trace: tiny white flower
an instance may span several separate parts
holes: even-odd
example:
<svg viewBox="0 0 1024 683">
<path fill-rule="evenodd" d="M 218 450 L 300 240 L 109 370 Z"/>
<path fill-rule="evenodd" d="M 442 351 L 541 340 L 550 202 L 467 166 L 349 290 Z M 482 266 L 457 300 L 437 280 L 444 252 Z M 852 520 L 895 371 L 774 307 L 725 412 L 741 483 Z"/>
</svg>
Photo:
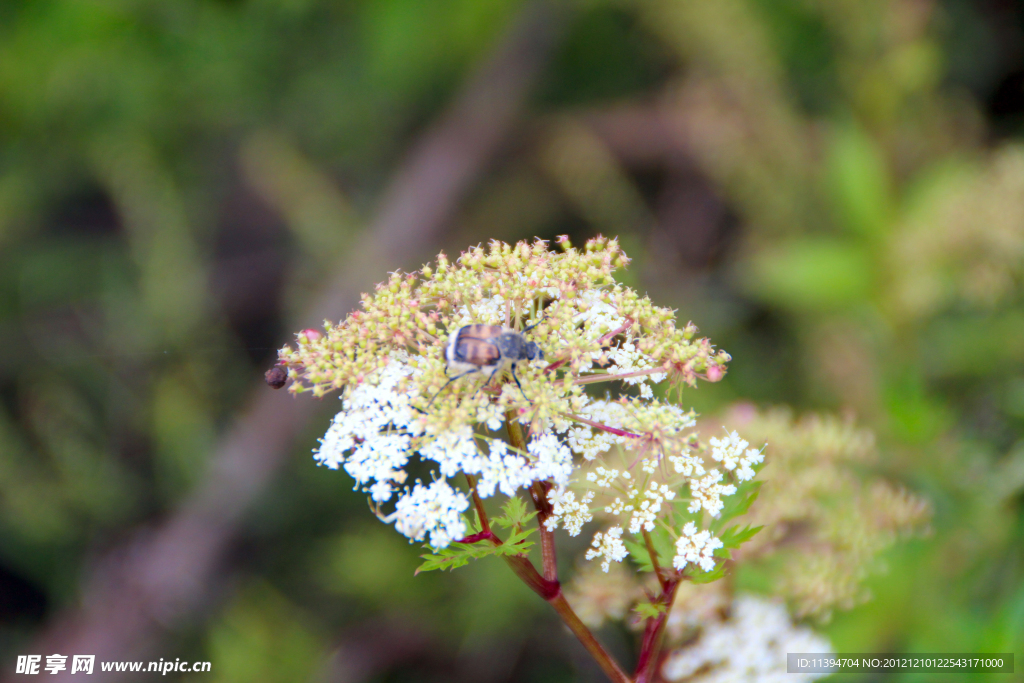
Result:
<svg viewBox="0 0 1024 683">
<path fill-rule="evenodd" d="M 438 480 L 425 487 L 417 482 L 413 489 L 399 498 L 395 511 L 383 520 L 393 522 L 397 531 L 414 541 L 422 541 L 429 534 L 429 544 L 436 549 L 448 546 L 453 541 L 465 537 L 466 527 L 461 515 L 470 505 L 466 496 L 453 488 L 444 480 Z"/>
<path fill-rule="evenodd" d="M 552 480 L 560 486 L 566 485 L 573 470 L 572 454 L 569 448 L 562 444 L 556 435 L 551 432 L 545 432 L 530 442 L 527 447 L 528 451 L 535 459 L 533 465 L 535 480 Z"/>
<path fill-rule="evenodd" d="M 548 499 L 553 505 L 553 515 L 546 520 L 545 525 L 549 531 L 553 531 L 557 526 L 558 522 L 562 521 L 563 526 L 570 536 L 577 536 L 581 531 L 583 525 L 593 519 L 589 506 L 595 495 L 593 491 L 586 493 L 578 503 L 575 499 L 575 494 L 562 488 L 549 490 Z"/>
<path fill-rule="evenodd" d="M 736 471 L 737 478 L 741 481 L 747 481 L 753 478 L 756 474 L 752 466 L 761 463 L 764 459 L 763 452 L 758 449 L 748 449 L 743 457 L 739 461 L 739 466 Z"/>
<path fill-rule="evenodd" d="M 589 560 L 603 558 L 601 565 L 604 572 L 609 572 L 611 562 L 622 562 L 628 553 L 621 540 L 622 528 L 618 526 L 613 526 L 603 533 L 598 531 L 593 538 L 592 548 L 588 550 L 585 557 Z"/>
<path fill-rule="evenodd" d="M 726 438 L 720 439 L 713 437 L 708 440 L 712 448 L 711 457 L 715 460 L 722 463 L 726 470 L 732 471 L 738 464 L 744 450 L 750 444 L 740 437 L 736 431 L 728 432 Z"/>
<path fill-rule="evenodd" d="M 687 511 L 693 513 L 698 512 L 702 507 L 715 518 L 725 506 L 720 497 L 735 494 L 737 489 L 734 485 L 723 485 L 719 483 L 724 476 L 716 468 L 702 479 L 692 478 L 690 484 L 692 499 Z"/>
<path fill-rule="evenodd" d="M 702 461 L 699 457 L 688 453 L 678 455 L 674 455 L 668 456 L 668 461 L 672 463 L 676 472 L 688 476 L 702 476 L 705 472 Z"/>
<path fill-rule="evenodd" d="M 715 566 L 713 554 L 715 550 L 723 547 L 723 542 L 706 530 L 698 531 L 694 522 L 689 522 L 684 527 L 681 535 L 676 543 L 677 554 L 673 560 L 673 566 L 678 570 L 683 570 L 688 563 L 697 564 L 704 572 L 711 572 Z"/>
</svg>

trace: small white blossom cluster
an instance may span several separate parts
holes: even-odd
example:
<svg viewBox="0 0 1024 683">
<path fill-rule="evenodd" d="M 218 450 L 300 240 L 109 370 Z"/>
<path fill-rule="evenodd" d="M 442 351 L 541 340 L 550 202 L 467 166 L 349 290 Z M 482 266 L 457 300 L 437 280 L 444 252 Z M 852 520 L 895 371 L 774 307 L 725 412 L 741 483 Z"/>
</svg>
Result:
<svg viewBox="0 0 1024 683">
<path fill-rule="evenodd" d="M 599 356 L 590 353 L 580 358 L 579 371 L 583 372 L 592 370 L 596 361 L 601 361 L 604 366 L 609 360 L 615 364 L 606 370 L 610 375 L 625 375 L 658 367 L 657 361 L 639 349 L 631 332 L 628 328 L 627 319 L 613 306 L 608 303 L 600 290 L 588 290 L 580 296 L 579 308 L 583 310 L 564 326 L 566 330 L 578 328 L 590 337 L 595 339 L 618 330 L 623 330 L 625 339 Z M 667 373 L 654 373 L 622 378 L 624 382 L 631 385 L 639 385 L 641 398 L 653 399 L 653 391 L 649 383 L 659 383 L 667 378 Z"/>
<path fill-rule="evenodd" d="M 411 491 L 399 498 L 394 512 L 385 519 L 389 522 L 394 522 L 397 530 L 412 540 L 421 541 L 429 534 L 429 544 L 434 547 L 444 547 L 466 535 L 466 528 L 460 514 L 470 506 L 467 498 L 461 493 L 451 488 L 445 480 L 438 480 L 425 487 L 418 481 Z"/>
<path fill-rule="evenodd" d="M 609 572 L 611 562 L 622 562 L 629 554 L 621 539 L 623 531 L 620 526 L 612 526 L 604 532 L 597 532 L 592 542 L 592 548 L 587 551 L 586 556 L 587 561 L 603 557 L 601 566 L 604 572 Z"/>
<path fill-rule="evenodd" d="M 833 650 L 828 640 L 805 627 L 794 626 L 783 605 L 750 595 L 735 598 L 728 620 L 720 620 L 705 625 L 699 638 L 694 642 L 668 655 L 662 667 L 662 674 L 667 681 L 686 681 L 690 683 L 732 683 L 738 681 L 747 681 L 760 683 L 806 683 L 830 675 L 822 673 L 787 673 L 787 652 L 819 653 L 823 657 L 828 657 Z"/>
<path fill-rule="evenodd" d="M 726 470 L 731 471 L 735 470 L 737 478 L 741 481 L 746 481 L 752 479 L 755 473 L 751 466 L 763 462 L 763 452 L 758 449 L 747 449 L 748 442 L 740 437 L 736 431 L 731 431 L 723 440 L 713 437 L 709 439 L 712 450 L 711 457 L 715 460 L 722 463 Z"/>
<path fill-rule="evenodd" d="M 724 478 L 719 470 L 713 470 L 702 479 L 690 478 L 690 486 L 692 499 L 687 511 L 695 514 L 702 508 L 715 518 L 719 515 L 724 506 L 721 496 L 733 495 L 737 490 L 734 485 L 723 485 L 719 483 Z"/>
<path fill-rule="evenodd" d="M 368 491 L 376 503 L 388 502 L 407 478 L 405 469 L 415 451 L 422 458 L 437 463 L 440 476 L 448 478 L 464 473 L 478 478 L 477 493 L 485 499 L 498 491 L 509 497 L 536 481 L 550 480 L 564 487 L 573 471 L 572 451 L 552 433 L 543 433 L 529 442 L 527 455 L 511 451 L 504 441 L 476 436 L 471 426 L 467 425 L 427 437 L 421 417 L 410 405 L 417 394 L 400 390 L 401 380 L 418 375 L 405 353 L 395 352 L 381 371 L 355 388 L 343 402 L 343 410 L 337 414 L 315 454 L 316 459 L 333 470 L 342 467 L 355 479 L 356 487 Z M 458 514 L 468 509 L 468 497 L 441 479 L 428 486 L 416 483 L 412 490 L 400 493 L 394 512 L 383 518 L 412 540 L 421 541 L 428 532 L 430 545 L 438 549 L 465 536 L 465 525 Z M 490 406 L 485 405 L 476 412 L 480 423 L 497 428 L 502 423 Z M 479 444 L 480 440 L 489 444 L 485 454 Z"/>
<path fill-rule="evenodd" d="M 722 548 L 723 544 L 721 540 L 711 535 L 710 531 L 704 530 L 698 532 L 696 526 L 693 522 L 689 522 L 684 527 L 681 535 L 677 541 L 676 546 L 677 555 L 673 558 L 673 566 L 679 570 L 683 570 L 689 562 L 699 566 L 706 572 L 713 570 L 715 565 L 713 554 L 714 550 Z"/>
<path fill-rule="evenodd" d="M 544 524 L 549 531 L 555 530 L 560 521 L 570 536 L 578 536 L 584 524 L 592 521 L 593 517 L 588 505 L 594 500 L 594 492 L 587 492 L 580 501 L 576 501 L 575 493 L 561 488 L 551 490 L 548 494 L 548 500 L 552 505 L 553 511 Z"/>
</svg>

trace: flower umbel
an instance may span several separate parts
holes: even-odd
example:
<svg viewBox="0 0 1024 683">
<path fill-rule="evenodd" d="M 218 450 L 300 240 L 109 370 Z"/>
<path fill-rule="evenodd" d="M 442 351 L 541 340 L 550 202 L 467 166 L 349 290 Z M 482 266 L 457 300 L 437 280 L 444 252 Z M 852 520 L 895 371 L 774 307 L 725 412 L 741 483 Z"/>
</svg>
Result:
<svg viewBox="0 0 1024 683">
<path fill-rule="evenodd" d="M 376 504 L 395 503 L 394 513 L 379 515 L 412 540 L 426 539 L 434 549 L 460 538 L 452 514 L 468 509 L 457 488 L 459 475 L 470 475 L 477 497 L 513 496 L 540 481 L 551 485 L 553 512 L 544 519 L 548 531 L 561 525 L 574 536 L 593 518 L 589 506 L 598 497 L 609 497 L 594 508 L 622 517 L 621 527 L 634 535 L 654 529 L 659 519 L 674 524 L 672 500 L 689 489 L 690 513 L 704 509 L 713 516 L 722 508 L 720 497 L 736 491 L 716 470 L 703 479 L 702 448 L 693 436 L 694 414 L 654 398 L 654 386 L 667 381 L 670 386 L 692 385 L 713 366 L 719 378 L 729 356 L 697 336 L 693 325 L 676 328 L 673 311 L 659 307 L 614 280 L 613 271 L 629 262 L 614 240 L 598 238 L 579 251 L 564 243 L 560 252 L 551 251 L 543 241 L 471 249 L 452 264 L 444 255 L 414 274 L 395 273 L 362 301 L 362 308 L 337 325 L 326 324 L 323 333 L 299 332 L 296 347 L 282 349 L 280 357 L 292 380 L 291 390 L 322 394 L 340 388 L 343 405 L 316 452 L 317 460 L 331 468 L 343 468 Z M 534 324 L 527 337 L 544 351 L 545 359 L 517 363 L 522 391 L 507 381 L 509 367 L 496 366 L 497 379 L 488 383 L 491 368 L 447 384 L 444 348 L 454 332 L 471 324 L 517 329 Z M 734 433 L 721 445 L 713 438 L 711 455 L 743 482 L 756 461 L 737 452 L 737 444 L 748 445 Z M 525 448 L 510 445 L 496 433 L 507 415 L 529 428 Z M 584 392 L 585 384 L 618 381 L 624 394 L 617 399 L 598 399 Z M 407 469 L 420 461 L 433 470 L 434 484 L 412 481 Z M 427 492 L 438 499 L 427 513 Z M 618 470 L 599 464 L 615 459 Z"/>
<path fill-rule="evenodd" d="M 485 554 L 500 554 L 521 579 L 553 605 L 613 680 L 628 680 L 573 612 L 558 589 L 553 533 L 560 527 L 575 537 L 600 514 L 603 530 L 597 530 L 585 558 L 599 561 L 604 572 L 629 557 L 657 573 L 664 594 L 657 600 L 669 605 L 680 580 L 721 567 L 714 552 L 737 546 L 754 532 L 717 531 L 730 517 L 722 497 L 744 497 L 763 458 L 734 432 L 704 445 L 695 431 L 696 415 L 666 400 L 666 394 L 704 380 L 720 381 L 731 357 L 698 336 L 694 325 L 676 326 L 674 311 L 653 305 L 649 299 L 616 281 L 613 272 L 630 262 L 614 240 L 595 238 L 578 251 L 563 237 L 556 252 L 542 241 L 476 246 L 451 263 L 444 254 L 415 273 L 393 273 L 341 323 L 297 334 L 297 345 L 280 350 L 279 364 L 287 368 L 292 392 L 341 392 L 342 405 L 314 456 L 331 469 L 343 468 L 370 497 L 377 516 L 413 541 L 425 541 L 435 552 L 420 569 L 453 568 Z M 511 531 L 503 542 L 491 527 L 484 500 L 500 495 L 510 498 L 496 524 Z M 527 535 L 540 531 L 544 576 L 526 559 Z M 524 510 L 530 502 L 536 509 L 536 528 Z M 588 387 L 607 382 L 614 394 Z M 664 621 L 652 616 L 651 629 L 662 630 Z M 706 455 L 725 470 L 707 469 Z M 464 516 L 472 504 L 477 519 Z"/>
</svg>

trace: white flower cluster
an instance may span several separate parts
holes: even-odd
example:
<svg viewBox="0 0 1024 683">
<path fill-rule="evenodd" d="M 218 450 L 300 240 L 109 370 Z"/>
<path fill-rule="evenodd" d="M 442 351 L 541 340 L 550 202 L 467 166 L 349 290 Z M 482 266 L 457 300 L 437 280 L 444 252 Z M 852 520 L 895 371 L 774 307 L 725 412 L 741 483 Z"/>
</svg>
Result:
<svg viewBox="0 0 1024 683">
<path fill-rule="evenodd" d="M 583 456 L 585 460 L 591 461 L 595 459 L 601 454 L 607 452 L 615 445 L 624 445 L 630 437 L 596 429 L 584 424 L 576 424 L 568 431 L 568 442 L 573 451 Z M 596 400 L 588 403 L 581 412 L 581 416 L 589 420 L 615 428 L 620 430 L 627 415 L 625 407 L 617 402 Z"/>
<path fill-rule="evenodd" d="M 692 478 L 690 484 L 692 500 L 687 511 L 695 513 L 703 508 L 714 517 L 718 517 L 725 505 L 720 496 L 733 495 L 737 490 L 734 485 L 723 485 L 719 483 L 723 478 L 722 473 L 715 468 L 702 479 Z"/>
<path fill-rule="evenodd" d="M 343 401 L 343 410 L 336 415 L 315 454 L 316 460 L 333 469 L 342 467 L 355 479 L 356 487 L 368 491 L 376 503 L 389 502 L 408 477 L 405 468 L 414 453 L 418 452 L 421 458 L 436 462 L 441 476 L 448 479 L 462 473 L 477 477 L 477 492 L 482 498 L 492 496 L 497 491 L 509 496 L 537 481 L 550 480 L 564 488 L 573 472 L 572 451 L 552 432 L 543 432 L 530 441 L 527 454 L 511 452 L 504 441 L 475 436 L 472 426 L 464 425 L 433 435 L 425 435 L 422 421 L 409 403 L 418 395 L 402 387 L 402 381 L 418 374 L 405 353 L 394 352 L 383 369 L 352 390 Z M 441 479 L 428 486 L 417 482 L 412 489 L 400 492 L 394 512 L 383 518 L 412 540 L 420 541 L 429 534 L 429 544 L 438 549 L 465 535 L 465 527 L 458 514 L 468 508 L 468 498 Z M 477 411 L 476 419 L 493 430 L 501 426 L 501 414 L 489 404 Z M 489 442 L 488 452 L 482 453 L 479 441 Z"/>
<path fill-rule="evenodd" d="M 807 628 L 793 625 L 783 605 L 753 596 L 738 596 L 731 607 L 729 619 L 705 625 L 698 640 L 670 654 L 663 664 L 661 673 L 667 681 L 687 681 L 691 683 L 732 683 L 738 681 L 747 681 L 761 683 L 807 683 L 829 675 L 821 673 L 787 673 L 787 652 L 821 653 L 824 658 L 834 650 L 828 640 Z"/>
<path fill-rule="evenodd" d="M 694 522 L 689 522 L 684 527 L 681 535 L 677 541 L 676 546 L 677 555 L 673 559 L 673 566 L 679 570 L 683 570 L 689 562 L 700 566 L 703 571 L 708 572 L 712 571 L 715 566 L 713 554 L 715 550 L 723 547 L 722 541 L 712 535 L 708 530 L 698 531 Z"/>
<path fill-rule="evenodd" d="M 442 479 L 424 487 L 418 481 L 411 491 L 399 498 L 394 512 L 384 519 L 388 522 L 394 522 L 397 530 L 412 540 L 421 541 L 429 534 L 429 544 L 436 548 L 444 547 L 466 535 L 466 528 L 461 515 L 469 506 L 468 498 L 460 492 L 453 489 Z"/>
<path fill-rule="evenodd" d="M 648 531 L 653 531 L 655 527 L 655 521 L 664 501 L 670 501 L 674 499 L 676 494 L 666 485 L 658 485 L 657 482 L 652 481 L 649 488 L 643 491 L 643 495 L 635 495 L 631 497 L 641 499 L 634 510 L 630 521 L 629 532 L 635 534 L 641 533 L 641 529 Z M 634 489 L 631 493 L 635 493 Z"/>
<path fill-rule="evenodd" d="M 746 481 L 752 479 L 755 473 L 751 466 L 763 462 L 763 452 L 758 449 L 747 449 L 748 442 L 740 437 L 736 431 L 731 431 L 723 440 L 713 437 L 709 439 L 712 449 L 711 455 L 714 460 L 721 462 L 726 469 L 732 472 L 735 468 L 737 478 L 741 481 Z"/>
<path fill-rule="evenodd" d="M 393 492 L 392 482 L 403 484 L 405 479 L 403 468 L 408 463 L 410 441 L 419 428 L 409 401 L 415 396 L 397 390 L 399 383 L 416 372 L 409 366 L 405 354 L 394 353 L 375 381 L 367 381 L 355 388 L 343 402 L 343 410 L 336 415 L 315 454 L 316 460 L 334 470 L 341 465 L 356 481 L 358 487 L 366 487 L 375 482 L 371 489 L 374 501 L 381 502 L 389 500 Z"/>
<path fill-rule="evenodd" d="M 593 519 L 589 506 L 595 495 L 592 491 L 585 494 L 581 500 L 576 502 L 575 493 L 562 488 L 549 490 L 548 499 L 553 507 L 553 513 L 545 522 L 545 527 L 550 531 L 556 530 L 560 520 L 570 536 L 577 536 L 581 531 L 583 525 Z"/>
<path fill-rule="evenodd" d="M 623 375 L 657 367 L 652 359 L 638 350 L 632 338 L 628 338 L 610 351 L 608 355 L 615 362 L 615 366 L 610 370 L 610 374 Z M 659 383 L 667 377 L 667 373 L 655 373 L 648 375 L 642 375 L 623 378 L 624 383 L 640 386 L 640 397 L 648 399 L 653 398 L 653 390 L 648 382 Z"/>
<path fill-rule="evenodd" d="M 586 556 L 587 560 L 603 558 L 601 565 L 604 572 L 609 572 L 611 562 L 622 562 L 628 554 L 627 550 L 621 540 L 623 529 L 618 526 L 613 526 L 603 533 L 598 531 L 593 538 L 592 548 L 587 551 Z"/>
</svg>

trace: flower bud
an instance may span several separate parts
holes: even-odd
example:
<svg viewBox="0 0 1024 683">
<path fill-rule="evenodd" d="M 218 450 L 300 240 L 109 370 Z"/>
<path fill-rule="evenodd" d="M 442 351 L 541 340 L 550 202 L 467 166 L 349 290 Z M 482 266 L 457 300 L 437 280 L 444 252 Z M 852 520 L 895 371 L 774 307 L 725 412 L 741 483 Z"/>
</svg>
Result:
<svg viewBox="0 0 1024 683">
<path fill-rule="evenodd" d="M 722 366 L 718 365 L 709 365 L 706 372 L 707 381 L 712 382 L 718 382 L 725 376 L 726 372 Z"/>
<path fill-rule="evenodd" d="M 297 335 L 299 343 L 314 342 L 320 340 L 323 336 L 321 332 L 315 329 L 307 328 L 298 333 Z"/>
</svg>

